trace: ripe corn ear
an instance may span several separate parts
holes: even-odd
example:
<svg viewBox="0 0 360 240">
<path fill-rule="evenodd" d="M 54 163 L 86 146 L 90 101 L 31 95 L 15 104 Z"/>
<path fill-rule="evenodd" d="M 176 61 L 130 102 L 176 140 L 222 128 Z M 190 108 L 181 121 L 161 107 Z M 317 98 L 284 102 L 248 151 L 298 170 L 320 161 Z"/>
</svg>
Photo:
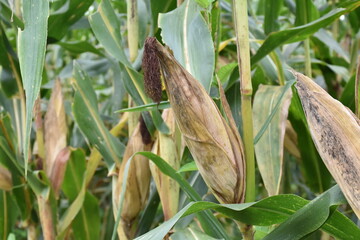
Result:
<svg viewBox="0 0 360 240">
<path fill-rule="evenodd" d="M 237 131 L 233 131 L 222 115 L 214 102 L 200 83 L 177 62 L 169 50 L 161 45 L 155 38 L 148 38 L 145 43 L 145 52 L 156 54 L 158 62 L 151 64 L 159 64 L 164 78 L 167 93 L 178 125 L 188 147 L 194 158 L 200 172 L 206 183 L 218 200 L 223 203 L 239 203 L 244 201 L 245 193 L 245 166 L 243 145 Z M 146 69 L 157 69 L 151 66 Z"/>
</svg>

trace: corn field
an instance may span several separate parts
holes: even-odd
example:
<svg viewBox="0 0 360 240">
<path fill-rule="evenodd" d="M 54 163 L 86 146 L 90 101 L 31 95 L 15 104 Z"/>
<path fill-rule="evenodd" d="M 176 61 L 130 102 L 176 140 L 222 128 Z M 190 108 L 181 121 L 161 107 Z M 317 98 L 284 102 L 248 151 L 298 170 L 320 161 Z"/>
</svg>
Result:
<svg viewBox="0 0 360 240">
<path fill-rule="evenodd" d="M 306 240 L 360 239 L 360 14 L 360 0 L 77 0 L 0 0 L 0 239 L 93 240 L 214 240 L 218 239 L 273 240 Z"/>
</svg>

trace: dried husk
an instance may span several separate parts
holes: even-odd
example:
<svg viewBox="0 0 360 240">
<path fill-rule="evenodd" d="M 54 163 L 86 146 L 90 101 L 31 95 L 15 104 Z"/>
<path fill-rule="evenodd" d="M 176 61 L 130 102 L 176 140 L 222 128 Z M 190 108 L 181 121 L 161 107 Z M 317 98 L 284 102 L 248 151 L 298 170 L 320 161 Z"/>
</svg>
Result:
<svg viewBox="0 0 360 240">
<path fill-rule="evenodd" d="M 67 163 L 70 157 L 71 152 L 69 148 L 67 147 L 66 147 L 59 152 L 54 162 L 53 163 L 52 171 L 49 177 L 50 180 L 52 184 L 56 196 L 58 196 L 61 186 L 63 182 L 66 169 Z"/>
<path fill-rule="evenodd" d="M 346 198 L 357 216 L 360 217 L 360 129 L 359 120 L 344 106 L 338 101 L 334 99 L 324 90 L 309 78 L 299 73 L 294 73 L 298 81 L 296 86 L 307 120 L 312 137 L 319 154 L 335 180 L 339 185 Z"/>
<path fill-rule="evenodd" d="M 6 168 L 0 165 L 0 190 L 11 191 L 13 186 L 12 180 L 12 176 L 10 171 Z"/>
<path fill-rule="evenodd" d="M 151 176 L 149 165 L 149 160 L 145 157 L 141 155 L 135 155 L 133 158 L 129 168 L 126 189 L 121 216 L 121 221 L 118 228 L 118 234 L 121 239 L 132 239 L 134 233 L 132 230 L 132 226 L 138 215 L 145 206 L 148 195 Z M 143 141 L 140 128 L 140 124 L 138 124 L 130 138 L 125 151 L 119 172 L 115 190 L 114 215 L 117 215 L 119 199 L 126 164 L 131 156 L 135 153 L 141 151 L 151 151 L 152 143 L 144 144 Z"/>
<path fill-rule="evenodd" d="M 44 196 L 40 194 L 41 195 L 37 195 L 38 205 L 39 209 L 39 213 L 42 231 L 44 240 L 54 240 L 56 235 L 56 231 L 54 226 L 54 222 L 53 220 L 54 218 L 50 202 L 48 198 L 48 196 Z"/>
<path fill-rule="evenodd" d="M 58 194 L 59 184 L 61 185 L 59 177 L 63 176 L 64 172 L 66 168 L 66 163 L 67 159 L 65 155 L 69 155 L 69 153 L 62 156 L 58 157 L 61 151 L 66 151 L 67 141 L 67 128 L 66 117 L 60 81 L 56 80 L 48 106 L 47 112 L 45 116 L 44 126 L 45 134 L 45 169 L 47 175 L 51 181 L 54 188 L 56 188 L 56 195 Z"/>
<path fill-rule="evenodd" d="M 159 132 L 156 140 L 153 146 L 152 152 L 163 158 L 168 164 L 176 170 L 178 170 L 180 166 L 180 158 L 177 147 L 176 142 L 176 138 L 175 134 L 176 126 L 174 114 L 172 109 L 167 109 L 163 112 L 162 116 L 170 131 L 169 135 Z M 179 186 L 177 182 L 168 176 L 162 173 L 156 165 L 152 162 L 150 162 L 150 166 L 151 172 L 157 188 L 160 198 L 163 210 L 165 222 L 176 214 L 178 210 L 179 194 Z"/>
<path fill-rule="evenodd" d="M 195 160 L 199 170 L 206 183 L 219 201 L 223 203 L 239 203 L 244 201 L 245 189 L 245 166 L 243 146 L 237 131 L 233 131 L 221 114 L 216 105 L 200 83 L 177 62 L 168 49 L 164 47 L 153 38 L 148 38 L 146 44 L 154 48 L 160 64 L 166 87 L 166 90 L 180 130 L 184 137 L 185 141 Z"/>
<path fill-rule="evenodd" d="M 298 145 L 297 134 L 291 124 L 289 120 L 287 120 L 286 124 L 286 128 L 284 142 L 284 148 L 292 155 L 298 159 L 302 158 L 301 157 L 300 152 L 298 148 Z"/>
</svg>

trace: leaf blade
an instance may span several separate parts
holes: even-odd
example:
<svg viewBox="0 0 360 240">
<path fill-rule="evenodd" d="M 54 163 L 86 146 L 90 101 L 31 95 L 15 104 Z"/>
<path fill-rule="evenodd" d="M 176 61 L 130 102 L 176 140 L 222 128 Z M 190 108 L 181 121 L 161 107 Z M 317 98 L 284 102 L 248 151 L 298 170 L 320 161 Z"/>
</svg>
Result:
<svg viewBox="0 0 360 240">
<path fill-rule="evenodd" d="M 27 161 L 29 150 L 32 116 L 32 112 L 34 107 L 35 101 L 39 94 L 45 57 L 47 34 L 47 28 L 49 13 L 49 4 L 47 0 L 29 0 L 23 2 L 23 7 L 25 26 L 23 31 L 19 30 L 18 37 L 18 52 L 21 74 L 23 79 L 23 83 L 26 96 L 26 120 L 25 133 L 23 137 L 23 149 L 25 165 L 25 175 L 27 176 L 28 161 Z"/>
<path fill-rule="evenodd" d="M 267 189 L 269 196 L 276 195 L 279 193 L 280 187 L 280 182 L 282 177 L 283 161 L 283 154 L 284 140 L 288 110 L 292 93 L 289 87 L 285 93 L 284 97 L 280 97 L 285 86 L 267 86 L 261 85 L 255 95 L 253 109 L 254 131 L 258 132 L 277 104 L 276 101 L 280 98 L 280 105 L 269 125 L 262 137 L 255 146 L 256 159 L 266 189 Z"/>
</svg>

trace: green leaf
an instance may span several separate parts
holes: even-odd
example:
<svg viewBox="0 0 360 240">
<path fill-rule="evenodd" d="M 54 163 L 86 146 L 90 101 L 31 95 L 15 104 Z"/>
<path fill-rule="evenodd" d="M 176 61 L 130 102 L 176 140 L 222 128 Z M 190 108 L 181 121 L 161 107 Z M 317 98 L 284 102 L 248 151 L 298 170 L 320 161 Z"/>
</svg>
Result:
<svg viewBox="0 0 360 240">
<path fill-rule="evenodd" d="M 7 141 L 7 143 L 12 152 L 17 152 L 18 148 L 17 137 L 12 125 L 12 120 L 9 113 L 1 112 L 0 113 L 0 136 L 3 136 Z"/>
<path fill-rule="evenodd" d="M 321 227 L 329 217 L 331 213 L 330 207 L 333 206 L 342 204 L 346 201 L 338 185 L 337 185 L 332 188 L 312 201 L 294 214 L 287 220 L 275 229 L 268 235 L 263 240 L 279 239 L 286 240 L 300 239 L 309 234 L 315 231 Z M 357 233 L 349 235 L 346 239 L 356 239 L 355 236 L 360 237 L 358 230 Z"/>
<path fill-rule="evenodd" d="M 297 26 L 304 25 L 310 22 L 314 21 L 319 18 L 320 15 L 316 7 L 313 2 L 314 1 L 308 0 L 296 0 L 296 16 L 295 25 Z"/>
<path fill-rule="evenodd" d="M 119 113 L 126 112 L 137 112 L 148 111 L 161 110 L 166 109 L 171 107 L 169 101 L 163 101 L 159 103 L 151 103 L 139 106 L 128 108 L 124 108 L 120 110 L 116 111 L 117 112 L 121 112 Z"/>
<path fill-rule="evenodd" d="M 267 34 L 278 30 L 279 29 L 278 16 L 279 18 L 281 8 L 283 4 L 283 1 L 273 0 L 265 0 L 265 9 L 268 9 L 265 11 L 264 22 L 264 32 Z"/>
<path fill-rule="evenodd" d="M 18 210 L 14 201 L 11 196 L 11 192 L 7 192 L 2 190 L 0 190 L 0 237 L 3 239 L 7 239 L 11 230 L 16 222 L 16 221 L 18 214 Z"/>
<path fill-rule="evenodd" d="M 176 1 L 174 0 L 159 0 L 155 1 L 150 1 L 151 6 L 152 16 L 153 26 L 154 32 L 156 32 L 158 28 L 158 18 L 160 13 L 165 13 L 176 8 Z"/>
<path fill-rule="evenodd" d="M 228 89 L 231 85 L 230 81 L 230 77 L 234 70 L 238 65 L 237 63 L 233 62 L 221 67 L 218 72 L 217 74 L 220 81 L 223 85 L 226 84 L 224 87 L 224 89 Z"/>
<path fill-rule="evenodd" d="M 87 192 L 85 196 L 84 202 L 82 208 L 72 223 L 72 227 L 74 235 L 74 239 L 92 240 L 96 240 L 100 239 L 100 229 L 101 225 L 100 218 L 99 202 L 91 193 Z"/>
<path fill-rule="evenodd" d="M 149 186 L 154 190 L 150 189 L 150 194 L 148 202 L 140 218 L 137 233 L 137 235 L 141 235 L 149 231 L 154 221 L 157 216 L 156 214 L 160 203 L 160 198 L 158 193 L 156 189 L 155 191 L 156 186 Z"/>
<path fill-rule="evenodd" d="M 174 240 L 185 240 L 183 239 L 190 240 L 217 240 L 217 238 L 213 238 L 197 230 L 191 228 L 187 228 L 179 231 L 176 231 L 175 233 L 171 235 L 171 239 Z"/>
<path fill-rule="evenodd" d="M 16 155 L 12 150 L 7 141 L 6 137 L 0 135 L 0 162 L 12 172 L 12 176 L 19 176 L 24 177 L 27 175 L 28 179 L 27 180 L 27 184 L 36 195 L 40 195 L 45 193 L 49 190 L 47 186 L 39 179 L 36 173 L 37 172 L 29 171 L 26 174 L 24 168 L 25 168 L 23 163 L 19 161 L 20 160 L 16 158 Z M 17 185 L 16 181 L 14 180 L 13 179 L 13 184 Z M 20 185 L 24 182 L 22 182 L 20 180 L 21 184 L 17 184 Z M 23 199 L 21 200 L 19 201 L 23 201 Z"/>
<path fill-rule="evenodd" d="M 214 46 L 209 29 L 201 15 L 199 6 L 192 0 L 186 0 L 183 4 L 174 10 L 165 14 L 160 14 L 159 19 L 159 25 L 162 30 L 161 35 L 165 44 L 170 47 L 173 52 L 175 57 L 183 67 L 193 75 L 204 87 L 209 92 L 215 64 Z"/>
<path fill-rule="evenodd" d="M 349 108 L 354 112 L 355 112 L 355 75 L 352 77 L 351 77 L 345 86 L 343 91 L 339 99 L 340 102 Z"/>
<path fill-rule="evenodd" d="M 86 164 L 85 155 L 83 151 L 81 150 L 73 150 L 71 153 L 70 158 L 68 161 L 64 177 L 64 180 L 62 184 L 62 190 L 67 198 L 71 201 L 74 201 L 77 196 L 81 190 L 81 188 L 83 184 L 84 175 L 86 168 Z"/>
<path fill-rule="evenodd" d="M 11 233 L 10 233 L 7 239 L 8 240 L 16 240 L 16 238 L 15 234 Z"/>
<path fill-rule="evenodd" d="M 14 57 L 15 54 L 13 49 L 8 39 L 2 26 L 0 26 L 0 66 L 1 64 L 2 68 L 0 71 L 1 75 L 0 76 L 1 86 L 3 90 L 7 97 L 11 97 L 12 96 L 18 92 L 18 88 L 17 83 L 15 77 L 16 75 L 20 75 L 20 72 L 18 60 Z M 13 71 L 15 70 L 16 72 Z"/>
<path fill-rule="evenodd" d="M 178 173 L 185 172 L 193 171 L 197 171 L 198 169 L 196 165 L 195 161 L 193 161 L 184 165 L 177 171 Z"/>
<path fill-rule="evenodd" d="M 210 5 L 214 0 L 195 0 L 198 5 L 203 8 L 208 8 Z"/>
<path fill-rule="evenodd" d="M 326 31 L 324 29 L 320 29 L 319 31 L 314 34 L 314 38 L 315 37 L 322 42 L 330 49 L 334 51 L 342 57 L 349 63 L 350 61 L 350 57 L 348 52 L 346 52 L 340 44 Z"/>
<path fill-rule="evenodd" d="M 0 3 L 0 16 L 2 16 L 2 20 L 6 21 L 6 19 L 8 23 L 13 22 L 16 28 L 24 29 L 24 24 L 13 12 L 6 1 L 4 0 L 2 0 Z"/>
<path fill-rule="evenodd" d="M 283 166 L 283 156 L 284 140 L 288 110 L 291 100 L 292 92 L 289 86 L 285 92 L 286 86 L 275 86 L 261 85 L 256 93 L 254 98 L 253 111 L 254 132 L 259 132 L 261 128 L 274 110 L 275 106 L 279 103 L 278 109 L 270 122 L 263 135 L 255 146 L 256 159 L 266 190 L 270 196 L 279 194 L 279 192 Z"/>
<path fill-rule="evenodd" d="M 229 217 L 249 224 L 258 225 L 271 225 L 280 223 L 288 219 L 284 224 L 290 224 L 291 228 L 286 228 L 287 238 L 267 238 L 270 239 L 301 239 L 297 236 L 304 236 L 313 232 L 318 229 L 324 224 L 322 228 L 331 234 L 335 237 L 342 237 L 345 231 L 348 235 L 348 239 L 356 239 L 360 237 L 360 231 L 354 223 L 350 223 L 341 216 L 337 214 L 330 215 L 331 212 L 330 207 L 336 205 L 342 204 L 346 201 L 337 185 L 325 193 L 309 203 L 309 202 L 295 195 L 279 195 L 267 198 L 255 203 L 233 204 L 218 204 L 210 202 L 191 202 L 176 214 L 175 216 L 158 227 L 139 237 L 135 240 L 161 240 L 180 218 L 201 211 L 208 209 L 213 209 Z M 342 233 L 339 232 L 341 226 L 333 226 L 328 223 L 340 222 L 348 224 Z M 276 234 L 284 229 L 281 224 L 277 230 L 272 231 Z M 331 220 L 336 218 L 336 221 Z"/>
<path fill-rule="evenodd" d="M 51 14 L 48 21 L 49 23 L 48 32 L 48 36 L 56 40 L 61 40 L 69 31 L 70 26 L 77 22 L 81 17 L 83 17 L 85 12 L 87 11 L 94 1 L 95 0 L 71 0 L 64 2 L 64 4 L 58 11 Z M 66 11 L 63 9 L 66 8 Z"/>
<path fill-rule="evenodd" d="M 114 162 L 121 162 L 120 159 L 125 148 L 119 140 L 110 134 L 99 115 L 96 96 L 88 76 L 80 67 L 78 63 L 74 62 L 74 71 L 73 69 L 74 80 L 73 85 L 76 90 L 73 105 L 73 112 L 76 122 L 83 133 L 93 145 L 97 148 L 104 158 L 109 168 L 113 165 Z"/>
<path fill-rule="evenodd" d="M 352 11 L 360 6 L 360 2 L 354 2 L 347 5 L 346 8 L 339 8 L 335 9 L 318 19 L 307 24 L 292 28 L 277 32 L 272 33 L 267 37 L 262 45 L 256 53 L 251 59 L 252 66 L 276 48 L 284 44 L 300 41 L 305 39 L 320 29 L 325 27 L 330 24 L 337 19 L 342 15 Z"/>
<path fill-rule="evenodd" d="M 18 54 L 21 72 L 26 98 L 26 125 L 24 131 L 23 144 L 23 148 L 25 167 L 25 175 L 27 175 L 28 163 L 28 158 L 32 118 L 32 114 L 35 102 L 39 94 L 41 83 L 45 57 L 47 36 L 47 22 L 49 14 L 49 4 L 48 0 L 28 0 L 23 2 L 23 14 L 25 25 L 24 31 L 19 30 L 18 35 Z"/>
<path fill-rule="evenodd" d="M 7 140 L 6 144 L 2 141 L 3 145 L 1 145 L 0 150 L 0 164 L 4 165 L 8 169 L 10 170 L 12 176 L 13 186 L 18 186 L 24 185 L 22 187 L 13 188 L 12 193 L 15 200 L 19 209 L 21 215 L 21 219 L 24 220 L 30 216 L 31 210 L 29 206 L 27 201 L 24 201 L 24 199 L 29 199 L 29 196 L 26 196 L 29 190 L 26 190 L 27 187 L 23 184 L 22 177 L 24 173 L 22 168 L 18 169 L 15 165 L 7 155 L 7 153 L 2 149 L 10 150 L 15 152 L 17 148 L 15 133 L 12 127 L 11 123 L 10 114 L 0 113 L 0 135 L 2 138 Z"/>
<path fill-rule="evenodd" d="M 62 185 L 62 189 L 66 197 L 70 200 L 71 204 L 66 210 L 60 219 L 58 226 L 58 238 L 61 239 L 66 232 L 67 229 L 78 215 L 82 208 L 85 200 L 86 194 L 87 175 L 86 166 L 85 153 L 81 150 L 73 150 L 70 156 L 65 173 L 64 180 Z M 87 214 L 83 212 L 81 212 L 82 215 Z M 81 221 L 82 216 L 77 221 Z M 84 231 L 89 232 L 83 229 L 79 231 Z M 77 229 L 73 230 L 77 232 Z"/>
<path fill-rule="evenodd" d="M 63 238 L 65 234 L 67 229 L 75 218 L 79 211 L 83 205 L 85 197 L 86 189 L 85 181 L 83 181 L 83 184 L 79 193 L 75 200 L 72 203 L 66 210 L 62 216 L 61 217 L 58 223 L 58 239 L 62 239 Z"/>
<path fill-rule="evenodd" d="M 109 0 L 103 0 L 98 7 L 98 11 L 89 17 L 89 21 L 92 29 L 94 32 L 96 37 L 99 41 L 104 47 L 107 52 L 114 57 L 119 61 L 126 66 L 131 67 L 131 65 L 126 56 L 123 49 L 122 44 L 120 26 L 116 15 L 111 5 Z"/>
<path fill-rule="evenodd" d="M 58 42 L 57 44 L 61 46 L 63 48 L 67 50 L 72 54 L 79 54 L 87 52 L 91 52 L 100 56 L 103 56 L 103 54 L 91 44 L 89 42 L 85 41 L 78 41 L 74 42 Z"/>
</svg>

